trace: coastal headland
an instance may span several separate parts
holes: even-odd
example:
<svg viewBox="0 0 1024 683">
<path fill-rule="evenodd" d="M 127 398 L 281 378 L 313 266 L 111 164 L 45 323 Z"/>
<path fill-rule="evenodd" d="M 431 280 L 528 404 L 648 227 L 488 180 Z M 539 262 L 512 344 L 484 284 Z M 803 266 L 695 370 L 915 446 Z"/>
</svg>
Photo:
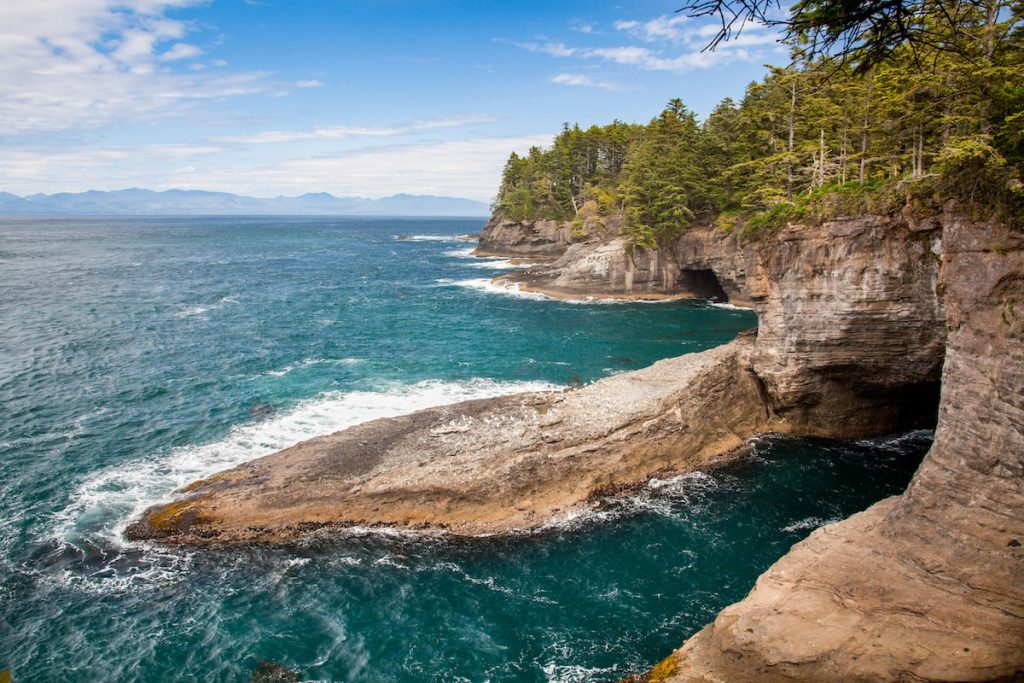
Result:
<svg viewBox="0 0 1024 683">
<path fill-rule="evenodd" d="M 534 529 L 663 474 L 689 471 L 741 454 L 748 437 L 767 432 L 849 438 L 937 424 L 935 443 L 906 492 L 813 533 L 766 572 L 746 599 L 730 607 L 662 664 L 663 680 L 695 681 L 814 680 L 1012 680 L 1024 667 L 1024 401 L 1024 238 L 1002 225 L 949 212 L 924 218 L 907 215 L 865 216 L 790 227 L 755 242 L 707 229 L 690 230 L 668 249 L 628 249 L 620 236 L 575 240 L 567 230 L 491 221 L 481 236 L 480 253 L 525 256 L 562 254 L 556 260 L 506 276 L 504 283 L 567 296 L 711 296 L 756 310 L 759 329 L 727 345 L 561 392 L 530 393 L 447 406 L 368 423 L 306 442 L 185 487 L 172 502 L 151 509 L 126 532 L 132 538 L 183 544 L 283 541 L 350 525 L 382 525 L 474 535 Z"/>
</svg>

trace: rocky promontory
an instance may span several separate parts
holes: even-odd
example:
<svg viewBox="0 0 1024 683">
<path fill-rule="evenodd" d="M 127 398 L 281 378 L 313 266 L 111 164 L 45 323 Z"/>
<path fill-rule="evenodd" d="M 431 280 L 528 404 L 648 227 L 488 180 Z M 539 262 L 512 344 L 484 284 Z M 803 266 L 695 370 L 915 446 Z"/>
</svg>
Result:
<svg viewBox="0 0 1024 683">
<path fill-rule="evenodd" d="M 813 533 L 766 572 L 746 599 L 728 608 L 659 667 L 659 677 L 678 681 L 1017 680 L 1024 676 L 1024 303 L 1024 237 L 1002 225 L 949 212 L 932 216 L 861 216 L 813 225 L 793 225 L 755 241 L 698 227 L 661 250 L 628 249 L 617 235 L 576 241 L 549 226 L 514 226 L 493 220 L 481 237 L 481 247 L 501 243 L 506 257 L 543 253 L 558 260 L 508 276 L 509 284 L 570 296 L 654 294 L 716 296 L 758 312 L 758 333 L 709 351 L 666 361 L 569 391 L 532 393 L 453 405 L 372 422 L 311 440 L 194 484 L 172 502 L 149 510 L 127 533 L 177 543 L 284 540 L 351 525 L 380 524 L 474 535 L 535 528 L 657 475 L 681 472 L 741 453 L 746 438 L 768 431 L 836 437 L 875 435 L 937 422 L 935 443 L 905 493 Z"/>
<path fill-rule="evenodd" d="M 687 471 L 741 446 L 747 438 L 767 431 L 835 436 L 871 435 L 933 422 L 944 338 L 942 302 L 936 288 L 940 260 L 935 250 L 941 227 L 912 225 L 899 219 L 864 218 L 785 232 L 764 243 L 743 245 L 736 238 L 699 230 L 689 233 L 669 255 L 628 254 L 617 240 L 573 245 L 556 266 L 523 271 L 557 278 L 587 262 L 594 282 L 604 268 L 607 288 L 621 287 L 620 266 L 637 258 L 670 261 L 677 278 L 693 272 L 727 292 L 739 292 L 760 316 L 757 336 L 719 349 L 668 361 L 566 392 L 529 394 L 460 404 L 373 422 L 304 443 L 191 485 L 180 499 L 151 510 L 127 532 L 132 537 L 203 543 L 220 540 L 293 538 L 318 528 L 362 524 L 442 528 L 466 535 L 540 526 L 608 491 L 640 484 L 658 473 Z"/>
<path fill-rule="evenodd" d="M 442 529 L 469 536 L 535 528 L 583 506 L 596 496 L 647 481 L 653 474 L 699 468 L 742 447 L 747 436 L 765 430 L 767 417 L 754 380 L 746 370 L 753 339 L 748 337 L 710 351 L 664 360 L 642 370 L 609 377 L 575 390 L 528 393 L 438 407 L 395 418 L 380 419 L 308 441 L 192 484 L 180 500 L 152 509 L 126 532 L 130 538 L 154 538 L 185 543 L 289 540 L 323 529 L 365 524 Z"/>
<path fill-rule="evenodd" d="M 666 668 L 676 672 L 669 680 L 715 683 L 757 681 L 1007 681 L 1024 679 L 1024 316 L 1024 236 L 999 226 L 954 217 L 943 222 L 941 271 L 937 287 L 944 295 L 949 335 L 942 380 L 942 399 L 934 444 L 906 491 L 842 522 L 823 527 L 795 547 L 759 578 L 753 591 L 742 601 L 722 611 L 716 620 L 675 652 Z"/>
</svg>

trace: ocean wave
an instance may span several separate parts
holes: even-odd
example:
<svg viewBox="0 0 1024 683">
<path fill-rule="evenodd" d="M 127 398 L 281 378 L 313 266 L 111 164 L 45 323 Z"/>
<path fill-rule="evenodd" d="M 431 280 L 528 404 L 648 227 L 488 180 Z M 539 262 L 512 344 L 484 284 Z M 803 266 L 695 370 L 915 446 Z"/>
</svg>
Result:
<svg viewBox="0 0 1024 683">
<path fill-rule="evenodd" d="M 617 666 L 603 667 L 588 667 L 580 665 L 572 665 L 558 664 L 554 662 L 549 662 L 542 665 L 542 670 L 546 679 L 547 683 L 582 683 L 593 680 L 597 677 L 613 674 L 619 679 L 619 671 Z"/>
<path fill-rule="evenodd" d="M 346 358 L 336 359 L 307 358 L 298 363 L 286 365 L 282 368 L 268 371 L 264 374 L 274 377 L 281 377 L 297 369 L 302 368 L 321 365 L 336 365 L 349 366 L 358 364 L 363 362 L 362 359 L 351 357 Z"/>
<path fill-rule="evenodd" d="M 455 258 L 463 259 L 466 261 L 463 265 L 476 268 L 502 270 L 510 270 L 527 268 L 530 265 L 525 263 L 515 264 L 511 260 L 486 257 L 481 257 L 474 255 L 475 247 L 460 249 L 454 249 L 443 252 L 443 255 Z"/>
<path fill-rule="evenodd" d="M 521 290 L 518 283 L 496 282 L 488 278 L 473 278 L 458 280 L 446 278 L 434 280 L 440 286 L 455 286 L 488 293 L 493 293 L 518 298 L 534 300 L 553 300 L 553 298 L 543 294 Z"/>
<path fill-rule="evenodd" d="M 920 429 L 907 432 L 881 437 L 860 440 L 856 441 L 857 445 L 890 451 L 901 452 L 907 448 L 917 445 L 924 441 L 930 441 L 934 439 L 934 431 L 926 429 Z"/>
<path fill-rule="evenodd" d="M 475 247 L 468 247 L 466 248 L 449 250 L 441 253 L 446 256 L 458 258 L 476 258 L 473 254 Z"/>
<path fill-rule="evenodd" d="M 553 296 L 540 292 L 531 291 L 522 289 L 521 284 L 485 278 L 454 279 L 448 278 L 441 278 L 434 281 L 441 286 L 456 286 L 483 292 L 530 300 L 547 301 L 553 301 L 573 305 L 605 305 L 642 304 L 657 304 L 673 302 L 675 299 L 634 299 L 595 297 L 590 296 L 570 299 Z"/>
<path fill-rule="evenodd" d="M 450 242 L 465 241 L 471 238 L 467 235 L 437 235 L 416 234 L 412 235 L 395 235 L 393 239 L 400 241 L 427 242 Z"/>
<path fill-rule="evenodd" d="M 829 524 L 841 521 L 844 517 L 821 518 L 823 517 L 808 517 L 781 528 L 785 532 L 795 532 L 800 531 L 813 530 Z"/>
<path fill-rule="evenodd" d="M 431 380 L 410 384 L 395 384 L 380 391 L 329 392 L 302 402 L 285 412 L 266 419 L 233 427 L 224 439 L 212 443 L 174 448 L 168 454 L 120 464 L 95 473 L 78 486 L 72 496 L 72 503 L 56 517 L 51 531 L 62 542 L 72 543 L 81 538 L 96 537 L 117 545 L 127 524 L 152 505 L 169 500 L 174 492 L 189 483 L 316 436 L 330 433 L 377 418 L 401 415 L 434 406 L 525 391 L 553 390 L 560 387 L 546 382 L 500 382 L 485 378 L 454 382 Z"/>
<path fill-rule="evenodd" d="M 531 266 L 525 263 L 516 264 L 509 260 L 505 259 L 481 259 L 467 264 L 472 267 L 487 269 L 499 269 L 503 270 L 524 269 Z"/>
<path fill-rule="evenodd" d="M 653 478 L 637 490 L 630 493 L 589 504 L 574 506 L 536 528 L 516 530 L 516 534 L 525 535 L 550 532 L 572 532 L 588 527 L 642 514 L 652 514 L 667 517 L 677 517 L 680 513 L 680 505 L 684 505 L 690 513 L 699 513 L 709 494 L 726 484 L 720 478 L 699 470 L 664 479 Z"/>
<path fill-rule="evenodd" d="M 200 316 L 210 311 L 219 309 L 230 304 L 238 304 L 239 302 L 235 295 L 223 297 L 213 304 L 189 306 L 185 304 L 178 304 L 180 310 L 174 315 L 179 318 Z"/>
</svg>

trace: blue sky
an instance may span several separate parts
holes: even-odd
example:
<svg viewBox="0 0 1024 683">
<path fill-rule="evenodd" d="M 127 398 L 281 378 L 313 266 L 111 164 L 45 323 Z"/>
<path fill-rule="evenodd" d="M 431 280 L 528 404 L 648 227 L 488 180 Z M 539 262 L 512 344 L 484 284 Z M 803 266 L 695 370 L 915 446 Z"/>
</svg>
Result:
<svg viewBox="0 0 1024 683">
<path fill-rule="evenodd" d="M 713 53 L 700 52 L 714 28 L 709 20 L 690 20 L 674 12 L 679 2 L 495 2 L 451 0 L 43 0 L 0 3 L 0 189 L 18 194 L 132 187 L 206 189 L 262 196 L 316 192 L 377 197 L 401 192 L 461 196 L 487 201 L 493 197 L 503 162 L 511 151 L 547 143 L 565 122 L 647 121 L 671 98 L 680 97 L 701 116 L 725 96 L 740 97 L 747 83 L 762 76 L 764 64 L 787 61 L 770 30 L 749 25 L 739 39 Z"/>
</svg>

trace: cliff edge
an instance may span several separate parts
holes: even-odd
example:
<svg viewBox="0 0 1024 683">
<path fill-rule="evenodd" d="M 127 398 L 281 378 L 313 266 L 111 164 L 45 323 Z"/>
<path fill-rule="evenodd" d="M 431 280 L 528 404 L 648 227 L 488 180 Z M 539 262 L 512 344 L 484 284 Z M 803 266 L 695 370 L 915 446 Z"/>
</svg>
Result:
<svg viewBox="0 0 1024 683">
<path fill-rule="evenodd" d="M 616 239 L 560 245 L 562 261 L 518 273 L 511 281 L 584 294 L 597 288 L 620 291 L 637 286 L 684 288 L 699 280 L 759 313 L 758 333 L 717 349 L 666 361 L 577 389 L 469 402 L 377 421 L 304 443 L 189 486 L 175 502 L 148 510 L 127 534 L 179 543 L 283 540 L 354 524 L 387 524 L 477 534 L 537 527 L 595 499 L 660 473 L 686 471 L 734 453 L 749 436 L 766 431 L 841 437 L 875 435 L 938 421 L 935 443 L 905 493 L 814 533 L 766 571 L 748 597 L 724 611 L 657 668 L 660 681 L 882 681 L 1021 680 L 1024 675 L 1024 319 L 1024 238 L 1003 226 L 948 213 L 922 220 L 909 216 L 867 216 L 788 228 L 757 242 L 695 229 L 659 253 L 628 252 Z"/>
<path fill-rule="evenodd" d="M 944 223 L 942 271 L 939 289 L 945 293 L 949 338 L 946 349 L 939 420 L 934 444 L 906 492 L 841 522 L 817 530 L 761 576 L 751 594 L 722 613 L 673 655 L 675 675 L 665 680 L 710 682 L 843 680 L 860 681 L 976 681 L 1024 679 L 1024 391 L 1024 240 L 1001 226 L 953 218 Z"/>
</svg>

